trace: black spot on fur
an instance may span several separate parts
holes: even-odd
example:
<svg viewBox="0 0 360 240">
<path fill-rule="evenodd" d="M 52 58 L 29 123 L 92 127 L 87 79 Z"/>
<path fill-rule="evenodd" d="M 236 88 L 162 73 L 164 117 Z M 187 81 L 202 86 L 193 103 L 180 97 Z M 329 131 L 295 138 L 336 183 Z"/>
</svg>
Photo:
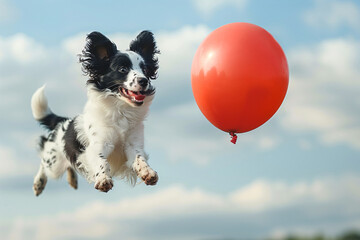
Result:
<svg viewBox="0 0 360 240">
<path fill-rule="evenodd" d="M 88 128 L 90 130 L 92 127 L 91 123 Z"/>
<path fill-rule="evenodd" d="M 48 139 L 44 136 L 40 136 L 39 145 L 40 150 L 43 150 L 44 148 L 45 143 L 47 140 Z"/>
<path fill-rule="evenodd" d="M 49 114 L 43 118 L 39 120 L 40 124 L 44 126 L 49 130 L 54 130 L 58 124 L 67 120 L 67 118 L 61 117 L 56 115 L 52 113 L 50 114 Z"/>
<path fill-rule="evenodd" d="M 68 127 L 64 135 L 63 139 L 65 143 L 64 150 L 67 157 L 73 165 L 74 163 L 75 165 L 78 155 L 80 154 L 84 151 L 85 147 L 78 141 L 77 136 L 77 132 L 75 128 L 74 123 L 75 119 L 70 122 Z"/>
<path fill-rule="evenodd" d="M 56 133 L 57 132 L 53 131 L 48 135 L 48 141 L 50 142 L 54 142 L 56 137 Z"/>
</svg>

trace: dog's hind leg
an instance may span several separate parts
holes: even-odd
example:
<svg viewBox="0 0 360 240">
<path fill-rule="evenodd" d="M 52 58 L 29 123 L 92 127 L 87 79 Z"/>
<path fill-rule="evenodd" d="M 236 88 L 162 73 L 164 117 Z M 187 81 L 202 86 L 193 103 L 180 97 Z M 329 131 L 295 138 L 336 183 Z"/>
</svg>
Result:
<svg viewBox="0 0 360 240">
<path fill-rule="evenodd" d="M 69 184 L 69 185 L 75 189 L 79 188 L 78 187 L 78 182 L 77 175 L 75 171 L 72 167 L 68 167 L 67 170 L 67 180 Z"/>
<path fill-rule="evenodd" d="M 34 179 L 33 189 L 35 196 L 37 196 L 41 194 L 45 187 L 47 182 L 47 177 L 45 173 L 44 167 L 41 162 L 39 170 L 37 174 Z"/>
</svg>

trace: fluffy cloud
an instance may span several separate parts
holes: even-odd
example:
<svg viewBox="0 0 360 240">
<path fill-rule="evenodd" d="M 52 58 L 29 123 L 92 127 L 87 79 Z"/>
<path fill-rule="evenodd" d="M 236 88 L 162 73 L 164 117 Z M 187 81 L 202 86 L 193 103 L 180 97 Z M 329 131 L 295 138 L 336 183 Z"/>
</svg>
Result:
<svg viewBox="0 0 360 240">
<path fill-rule="evenodd" d="M 69 94 L 74 93 L 74 97 L 69 100 L 78 99 L 79 96 L 74 92 L 78 91 L 82 81 L 84 82 L 79 65 L 76 72 L 72 66 L 77 63 L 76 55 L 71 55 L 62 49 L 56 47 L 52 48 L 44 46 L 33 39 L 21 33 L 4 38 L 0 38 L 0 67 L 3 69 L 0 84 L 0 90 L 2 93 L 2 102 L 0 105 L 0 111 L 9 113 L 3 116 L 2 121 L 11 121 L 24 123 L 29 115 L 30 109 L 29 105 L 30 101 L 30 97 L 34 91 L 45 83 L 47 83 L 47 89 L 51 91 L 55 89 L 57 92 L 64 91 Z M 59 100 L 52 101 L 51 93 L 47 95 L 50 97 L 50 104 L 54 104 L 61 107 L 61 111 L 65 109 L 70 113 L 73 113 L 70 106 L 63 107 Z M 10 111 L 10 104 L 15 109 L 23 109 L 23 111 Z"/>
<path fill-rule="evenodd" d="M 3 181 L 5 177 L 14 176 L 21 174 L 22 175 L 27 175 L 31 173 L 35 173 L 36 169 L 31 163 L 24 161 L 19 160 L 17 155 L 12 149 L 5 146 L 0 146 L 1 165 L 0 172 L 0 179 Z"/>
<path fill-rule="evenodd" d="M 194 3 L 196 8 L 202 13 L 206 15 L 212 14 L 214 11 L 222 7 L 226 6 L 230 6 L 235 7 L 239 9 L 243 9 L 246 5 L 248 1 L 246 0 L 214 0 L 210 1 L 204 0 L 195 0 Z"/>
<path fill-rule="evenodd" d="M 231 200 L 239 206 L 242 211 L 255 212 L 269 211 L 275 209 L 280 209 L 296 207 L 302 208 L 305 207 L 304 210 L 309 210 L 313 207 L 323 205 L 340 204 L 344 206 L 348 204 L 349 208 L 343 211 L 350 215 L 353 210 L 359 215 L 360 211 L 356 210 L 355 205 L 360 197 L 360 191 L 356 189 L 356 184 L 360 181 L 360 177 L 348 176 L 344 176 L 338 179 L 332 178 L 316 180 L 312 182 L 300 182 L 293 184 L 291 184 L 279 181 L 275 182 L 270 182 L 262 180 L 258 180 L 231 194 Z M 317 210 L 321 211 L 329 211 L 325 208 Z"/>
<path fill-rule="evenodd" d="M 0 57 L 0 62 L 4 63 L 4 61 L 14 61 L 14 62 L 22 65 L 31 63 L 33 61 L 42 61 L 46 59 L 46 51 L 44 47 L 34 41 L 34 40 L 23 34 L 19 33 L 5 39 L 0 39 L 0 49 L 2 49 Z"/>
<path fill-rule="evenodd" d="M 352 28 L 357 29 L 360 21 L 360 10 L 358 6 L 351 1 L 321 0 L 316 0 L 314 8 L 307 11 L 304 15 L 304 19 L 309 25 L 321 28 L 325 27 L 326 28 L 336 29 L 344 26 L 348 26 Z"/>
<path fill-rule="evenodd" d="M 360 98 L 358 94 L 360 88 L 360 84 L 358 80 L 360 76 L 360 72 L 358 67 L 360 63 L 360 42 L 354 40 L 350 39 L 334 39 L 326 40 L 313 47 L 306 47 L 295 49 L 289 53 L 289 61 L 291 69 L 291 77 L 288 95 L 286 97 L 282 119 L 282 123 L 285 128 L 296 132 L 305 131 L 311 132 L 317 134 L 322 142 L 327 143 L 344 143 L 356 148 L 360 148 L 360 139 L 358 138 L 360 130 L 360 113 L 355 109 L 359 109 Z"/>
<path fill-rule="evenodd" d="M 282 232 L 297 226 L 298 222 L 307 223 L 304 227 L 313 232 L 318 230 L 327 231 L 342 231 L 341 227 L 333 228 L 334 222 L 326 220 L 330 217 L 339 216 L 350 224 L 346 226 L 358 226 L 356 221 L 351 220 L 360 216 L 358 205 L 360 198 L 360 192 L 358 187 L 360 180 L 359 176 L 344 176 L 336 178 L 326 178 L 315 180 L 311 182 L 300 182 L 291 184 L 280 181 L 257 180 L 237 190 L 224 195 L 212 193 L 199 189 L 186 189 L 181 186 L 172 186 L 147 195 L 125 199 L 111 203 L 99 201 L 87 204 L 75 210 L 51 216 L 44 216 L 30 219 L 18 218 L 13 222 L 8 234 L 14 239 L 47 239 L 108 238 L 114 236 L 125 239 L 143 239 L 146 235 L 147 239 L 179 239 L 197 239 L 207 237 L 236 237 L 241 236 L 262 237 L 280 232 L 279 224 Z M 191 228 L 186 228 L 190 222 Z M 244 225 L 245 229 L 239 227 Z"/>
<path fill-rule="evenodd" d="M 46 93 L 49 98 L 52 109 L 57 113 L 61 115 L 72 115 L 82 109 L 81 100 L 86 98 L 84 90 L 84 97 L 79 96 L 80 88 L 82 79 L 81 70 L 75 71 L 72 67 L 76 62 L 76 56 L 72 56 L 61 49 L 47 47 L 43 45 L 26 35 L 20 33 L 7 37 L 0 37 L 0 63 L 1 73 L 0 90 L 1 94 L 0 109 L 2 113 L 0 120 L 0 130 L 3 134 L 0 142 L 2 158 L 2 177 L 12 176 L 27 175 L 30 173 L 35 174 L 38 168 L 39 160 L 36 150 L 36 138 L 43 132 L 33 118 L 31 113 L 30 104 L 31 96 L 36 89 L 46 83 L 47 83 Z M 80 105 L 73 105 L 76 101 Z"/>
</svg>

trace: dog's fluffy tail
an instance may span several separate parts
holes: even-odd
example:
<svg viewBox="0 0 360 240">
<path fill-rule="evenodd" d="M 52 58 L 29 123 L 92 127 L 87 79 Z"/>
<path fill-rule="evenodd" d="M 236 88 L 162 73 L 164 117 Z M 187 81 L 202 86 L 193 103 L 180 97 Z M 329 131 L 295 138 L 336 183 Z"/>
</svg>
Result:
<svg viewBox="0 0 360 240">
<path fill-rule="evenodd" d="M 38 89 L 37 90 L 33 95 L 31 101 L 31 106 L 33 115 L 36 120 L 40 122 L 40 124 L 44 126 L 48 129 L 50 130 L 54 130 L 57 124 L 60 122 L 67 120 L 67 118 L 62 117 L 58 116 L 51 111 L 48 105 L 47 99 L 46 98 L 44 94 L 45 85 L 44 85 Z"/>
</svg>

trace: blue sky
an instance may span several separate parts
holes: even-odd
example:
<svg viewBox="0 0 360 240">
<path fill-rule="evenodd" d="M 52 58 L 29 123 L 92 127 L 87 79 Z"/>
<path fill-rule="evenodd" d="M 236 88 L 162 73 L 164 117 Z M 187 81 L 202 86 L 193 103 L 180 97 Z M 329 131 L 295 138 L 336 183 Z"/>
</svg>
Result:
<svg viewBox="0 0 360 240">
<path fill-rule="evenodd" d="M 358 1 L 344 0 L 268 1 L 262 0 L 122 1 L 40 1 L 0 0 L 0 157 L 0 225 L 1 239 L 149 239 L 179 239 L 184 240 L 213 239 L 281 238 L 289 233 L 335 235 L 350 229 L 360 229 L 360 114 L 358 110 L 360 106 L 360 5 Z M 59 115 L 74 116 L 81 112 L 86 101 L 85 78 L 82 74 L 76 56 L 82 50 L 86 34 L 94 30 L 101 31 L 114 41 L 120 49 L 126 49 L 133 38 L 144 29 L 152 30 L 161 51 L 159 77 L 154 83 L 157 93 L 145 126 L 145 142 L 151 165 L 160 175 L 158 186 L 150 187 L 140 184 L 133 187 L 117 179 L 113 190 L 106 194 L 98 192 L 81 178 L 77 192 L 68 186 L 65 178 L 56 181 L 50 180 L 43 194 L 37 198 L 32 194 L 32 181 L 40 162 L 35 149 L 37 137 L 44 132 L 33 119 L 30 109 L 30 96 L 40 86 L 47 82 L 46 94 L 52 110 Z M 192 58 L 201 41 L 212 31 L 230 22 L 250 22 L 267 29 L 278 41 L 287 55 L 290 72 L 289 90 L 283 104 L 273 118 L 258 129 L 238 136 L 238 144 L 231 145 L 229 136 L 212 126 L 199 111 L 192 95 L 190 73 Z"/>
</svg>

